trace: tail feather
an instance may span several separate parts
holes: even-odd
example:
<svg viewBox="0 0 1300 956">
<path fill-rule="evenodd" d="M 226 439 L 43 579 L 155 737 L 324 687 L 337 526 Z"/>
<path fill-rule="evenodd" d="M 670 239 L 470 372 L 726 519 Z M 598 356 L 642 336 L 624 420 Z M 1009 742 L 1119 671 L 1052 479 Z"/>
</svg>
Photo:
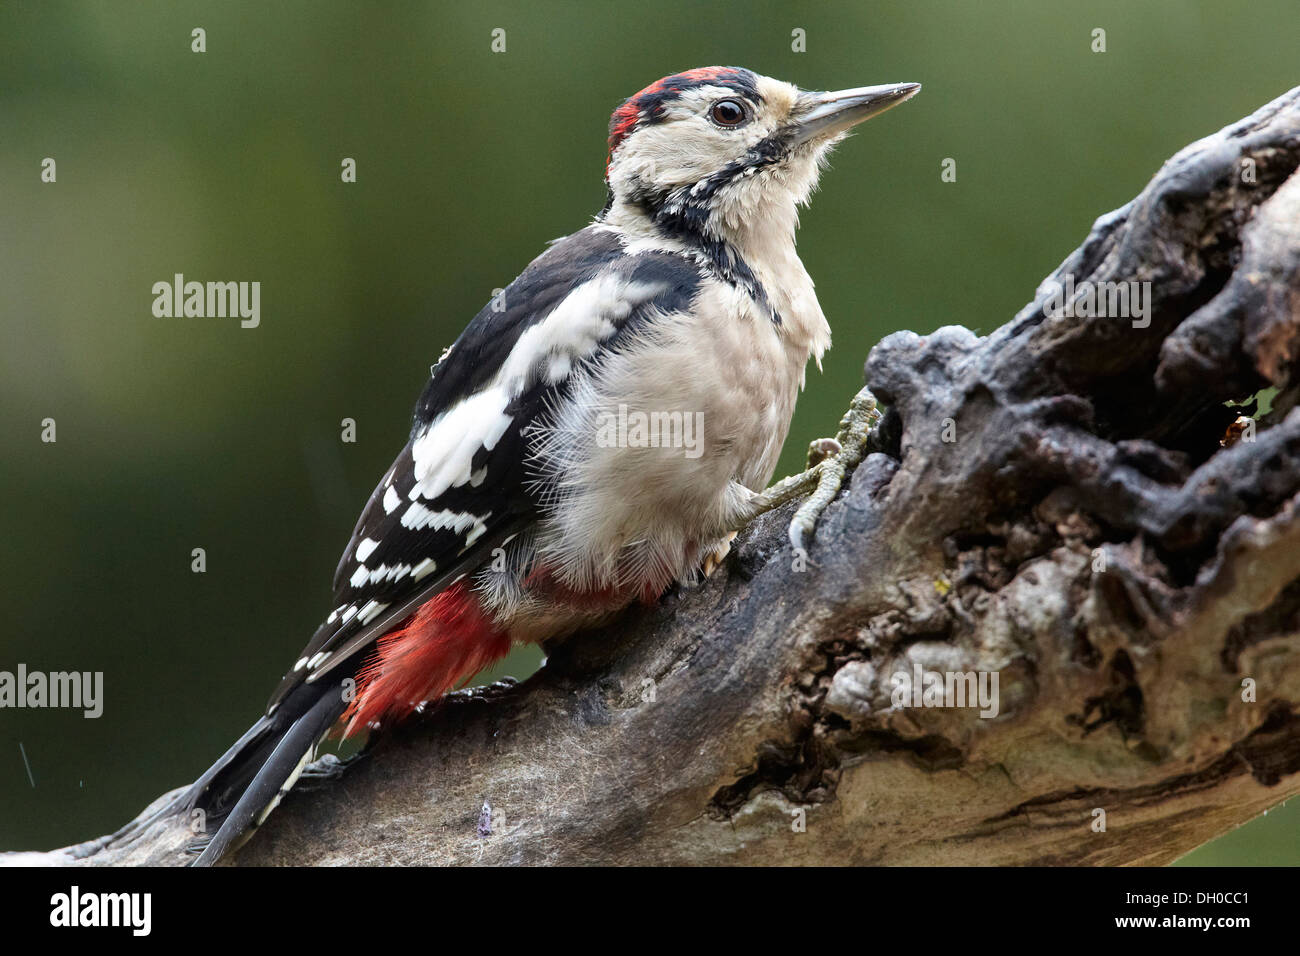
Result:
<svg viewBox="0 0 1300 956">
<path fill-rule="evenodd" d="M 233 765 L 245 763 L 239 759 L 251 753 L 258 744 L 275 727 L 272 718 L 264 716 L 257 721 L 195 782 L 181 799 L 185 809 L 190 809 L 202 805 L 206 810 L 211 810 L 214 803 L 220 803 L 213 797 L 205 798 L 219 776 L 225 771 L 228 778 Z M 251 773 L 244 781 L 228 780 L 222 790 L 228 791 L 232 789 L 231 784 L 244 785 L 251 779 Z"/>
<path fill-rule="evenodd" d="M 512 637 L 489 618 L 468 586 L 459 583 L 433 596 L 396 628 L 379 638 L 373 652 L 368 646 L 360 649 L 321 682 L 297 684 L 243 735 L 178 801 L 177 809 L 204 811 L 208 832 L 218 827 L 194 865 L 210 866 L 266 817 L 296 780 L 320 740 L 342 716 L 348 720 L 342 736 L 407 716 L 424 701 L 435 700 L 508 653 Z M 345 695 L 342 688 L 347 675 L 356 675 L 355 694 Z"/>
<path fill-rule="evenodd" d="M 204 809 L 209 824 L 219 823 L 218 829 L 195 862 L 195 866 L 210 866 L 268 814 L 292 785 L 322 738 L 347 707 L 339 683 L 332 682 L 324 686 L 304 685 L 280 709 L 256 722 L 227 753 L 194 784 L 184 799 L 185 807 Z"/>
</svg>

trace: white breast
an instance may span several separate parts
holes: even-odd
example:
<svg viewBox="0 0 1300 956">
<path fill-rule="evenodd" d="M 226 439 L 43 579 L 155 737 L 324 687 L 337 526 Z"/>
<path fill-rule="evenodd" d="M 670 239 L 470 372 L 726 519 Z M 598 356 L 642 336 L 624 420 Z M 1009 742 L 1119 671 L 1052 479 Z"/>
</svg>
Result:
<svg viewBox="0 0 1300 956">
<path fill-rule="evenodd" d="M 761 490 L 770 479 L 787 432 L 810 350 L 807 342 L 794 342 L 746 294 L 723 282 L 707 280 L 689 314 L 673 314 L 648 324 L 631 345 L 606 357 L 592 373 L 577 375 L 568 401 L 542 429 L 538 465 L 546 475 L 545 518 L 536 537 L 537 559 L 574 590 L 661 588 L 693 571 L 703 552 L 733 528 L 736 510 L 748 490 Z"/>
</svg>

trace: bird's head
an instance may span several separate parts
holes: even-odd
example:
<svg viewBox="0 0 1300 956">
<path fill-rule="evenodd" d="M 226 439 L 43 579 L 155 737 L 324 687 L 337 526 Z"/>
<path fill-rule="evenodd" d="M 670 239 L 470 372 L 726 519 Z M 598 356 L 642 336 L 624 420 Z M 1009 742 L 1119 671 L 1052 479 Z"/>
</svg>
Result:
<svg viewBox="0 0 1300 956">
<path fill-rule="evenodd" d="M 786 218 L 792 230 L 797 206 L 805 202 L 816 185 L 820 167 L 830 147 L 841 140 L 850 128 L 912 97 L 921 87 L 914 83 L 866 87 L 830 92 L 804 92 L 793 85 L 735 67 L 704 67 L 665 77 L 625 101 L 611 117 L 606 179 L 609 190 L 609 213 L 643 213 L 670 232 L 686 230 L 724 236 L 747 226 L 780 225 Z"/>
</svg>

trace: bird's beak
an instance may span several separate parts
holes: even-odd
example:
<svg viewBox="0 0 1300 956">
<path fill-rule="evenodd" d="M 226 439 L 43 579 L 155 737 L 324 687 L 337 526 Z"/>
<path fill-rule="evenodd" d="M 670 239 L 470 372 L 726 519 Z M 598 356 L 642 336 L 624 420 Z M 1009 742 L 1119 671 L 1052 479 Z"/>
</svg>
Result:
<svg viewBox="0 0 1300 956">
<path fill-rule="evenodd" d="M 838 134 L 907 100 L 920 91 L 921 86 L 918 82 L 857 88 L 831 92 L 809 92 L 801 95 L 796 105 L 791 146 L 798 145 L 813 139 L 826 138 Z"/>
</svg>

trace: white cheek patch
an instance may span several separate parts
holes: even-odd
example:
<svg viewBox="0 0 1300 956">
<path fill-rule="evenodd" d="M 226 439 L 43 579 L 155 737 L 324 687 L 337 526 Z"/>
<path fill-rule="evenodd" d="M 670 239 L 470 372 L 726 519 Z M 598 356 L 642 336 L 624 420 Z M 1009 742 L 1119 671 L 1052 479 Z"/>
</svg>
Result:
<svg viewBox="0 0 1300 956">
<path fill-rule="evenodd" d="M 636 129 L 616 153 L 610 169 L 611 184 L 620 187 L 616 192 L 632 190 L 638 182 L 652 184 L 660 188 L 671 189 L 699 182 L 712 173 L 734 161 L 772 132 L 771 109 L 765 105 L 757 105 L 757 117 L 742 127 L 724 129 L 711 122 L 708 115 L 713 104 L 722 99 L 746 99 L 731 87 L 709 85 L 688 90 L 666 106 L 664 115 L 658 122 Z"/>
</svg>

